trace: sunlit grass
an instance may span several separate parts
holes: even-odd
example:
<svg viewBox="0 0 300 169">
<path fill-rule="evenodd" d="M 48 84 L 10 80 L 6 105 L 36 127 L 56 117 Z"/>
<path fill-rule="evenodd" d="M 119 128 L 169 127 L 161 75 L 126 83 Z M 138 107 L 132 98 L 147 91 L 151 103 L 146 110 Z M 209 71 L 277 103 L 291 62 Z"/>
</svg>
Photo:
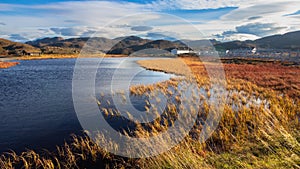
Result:
<svg viewBox="0 0 300 169">
<path fill-rule="evenodd" d="M 0 61 L 0 69 L 4 69 L 15 66 L 19 64 L 18 62 L 4 62 Z"/>
</svg>

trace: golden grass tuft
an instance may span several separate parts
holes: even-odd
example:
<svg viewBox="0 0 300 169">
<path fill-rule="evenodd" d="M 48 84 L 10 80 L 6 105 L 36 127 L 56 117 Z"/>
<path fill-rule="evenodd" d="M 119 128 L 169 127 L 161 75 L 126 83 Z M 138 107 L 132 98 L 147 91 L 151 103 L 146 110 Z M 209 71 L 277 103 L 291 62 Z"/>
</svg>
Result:
<svg viewBox="0 0 300 169">
<path fill-rule="evenodd" d="M 4 69 L 15 66 L 19 64 L 18 62 L 1 62 L 0 60 L 0 69 Z"/>
</svg>

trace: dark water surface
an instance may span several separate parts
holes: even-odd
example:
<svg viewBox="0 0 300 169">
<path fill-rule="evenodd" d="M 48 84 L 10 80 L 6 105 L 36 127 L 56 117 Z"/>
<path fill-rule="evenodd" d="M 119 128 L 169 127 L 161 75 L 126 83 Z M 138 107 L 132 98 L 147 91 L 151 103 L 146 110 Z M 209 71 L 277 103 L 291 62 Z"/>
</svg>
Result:
<svg viewBox="0 0 300 169">
<path fill-rule="evenodd" d="M 0 152 L 8 151 L 10 149 L 14 150 L 18 152 L 27 149 L 25 148 L 37 150 L 43 148 L 53 150 L 56 145 L 60 145 L 70 138 L 70 134 L 74 133 L 77 134 L 81 133 L 82 129 L 79 123 L 73 106 L 72 95 L 72 83 L 73 71 L 76 59 L 53 59 L 51 60 L 43 60 L 21 61 L 21 65 L 7 69 L 0 69 Z M 96 94 L 105 93 L 109 92 L 111 88 L 111 80 L 114 75 L 116 80 L 115 83 L 116 88 L 124 89 L 128 89 L 126 85 L 122 86 L 129 80 L 125 77 L 130 77 L 137 72 L 140 72 L 132 79 L 131 84 L 149 84 L 169 79 L 171 75 L 163 73 L 144 70 L 135 63 L 138 58 L 128 58 L 124 59 L 116 58 L 107 58 L 102 61 L 97 73 L 96 84 Z M 93 62 L 93 58 L 88 61 Z"/>
</svg>

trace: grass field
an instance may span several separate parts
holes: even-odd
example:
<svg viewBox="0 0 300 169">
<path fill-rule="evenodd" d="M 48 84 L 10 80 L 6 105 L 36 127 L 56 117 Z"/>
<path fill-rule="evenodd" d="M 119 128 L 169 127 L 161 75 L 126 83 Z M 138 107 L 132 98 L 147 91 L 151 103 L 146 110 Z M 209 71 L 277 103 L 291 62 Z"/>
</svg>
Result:
<svg viewBox="0 0 300 169">
<path fill-rule="evenodd" d="M 40 154 L 30 151 L 18 155 L 13 152 L 0 156 L 0 168 L 102 168 L 210 168 L 300 168 L 300 126 L 299 122 L 300 116 L 300 93 L 299 67 L 282 65 L 281 63 L 249 63 L 224 63 L 223 65 L 226 76 L 226 88 L 228 92 L 224 99 L 226 103 L 222 117 L 218 126 L 210 138 L 203 143 L 199 143 L 199 137 L 204 124 L 197 121 L 187 137 L 179 144 L 170 150 L 158 156 L 138 159 L 133 159 L 116 156 L 104 150 L 87 137 L 81 137 L 73 136 L 73 143 L 59 146 L 55 152 Z M 204 89 L 200 97 L 201 101 L 198 117 L 205 119 L 210 111 L 216 114 L 220 107 L 209 101 L 212 95 L 219 90 L 212 87 L 213 79 L 208 77 L 205 65 L 213 69 L 220 69 L 214 62 L 202 63 L 194 58 L 181 58 L 170 60 L 162 59 L 158 60 L 138 61 L 141 66 L 153 70 L 168 72 L 188 76 L 192 75 L 195 79 L 199 88 Z M 155 121 L 144 126 L 137 125 L 136 129 L 132 131 L 136 137 L 150 137 L 166 130 L 174 122 L 179 111 L 171 102 L 165 112 L 167 120 L 158 117 Z M 166 82 L 145 86 L 131 86 L 130 90 L 133 95 L 151 95 L 151 91 L 158 90 L 166 95 L 177 97 L 177 93 L 169 90 L 170 85 L 176 89 L 183 78 L 176 78 Z M 105 116 L 118 117 L 118 114 L 104 108 Z M 99 140 L 107 140 L 99 134 Z M 148 113 L 158 113 L 154 111 Z"/>
</svg>

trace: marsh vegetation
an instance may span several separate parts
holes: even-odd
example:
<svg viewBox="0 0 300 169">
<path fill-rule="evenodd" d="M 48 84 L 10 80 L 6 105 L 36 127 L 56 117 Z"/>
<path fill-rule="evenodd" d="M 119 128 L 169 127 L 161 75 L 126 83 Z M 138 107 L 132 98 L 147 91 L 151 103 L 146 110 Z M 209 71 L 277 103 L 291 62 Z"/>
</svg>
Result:
<svg viewBox="0 0 300 169">
<path fill-rule="evenodd" d="M 19 64 L 18 62 L 1 62 L 0 60 L 0 69 L 3 69 L 11 67 Z"/>
</svg>

